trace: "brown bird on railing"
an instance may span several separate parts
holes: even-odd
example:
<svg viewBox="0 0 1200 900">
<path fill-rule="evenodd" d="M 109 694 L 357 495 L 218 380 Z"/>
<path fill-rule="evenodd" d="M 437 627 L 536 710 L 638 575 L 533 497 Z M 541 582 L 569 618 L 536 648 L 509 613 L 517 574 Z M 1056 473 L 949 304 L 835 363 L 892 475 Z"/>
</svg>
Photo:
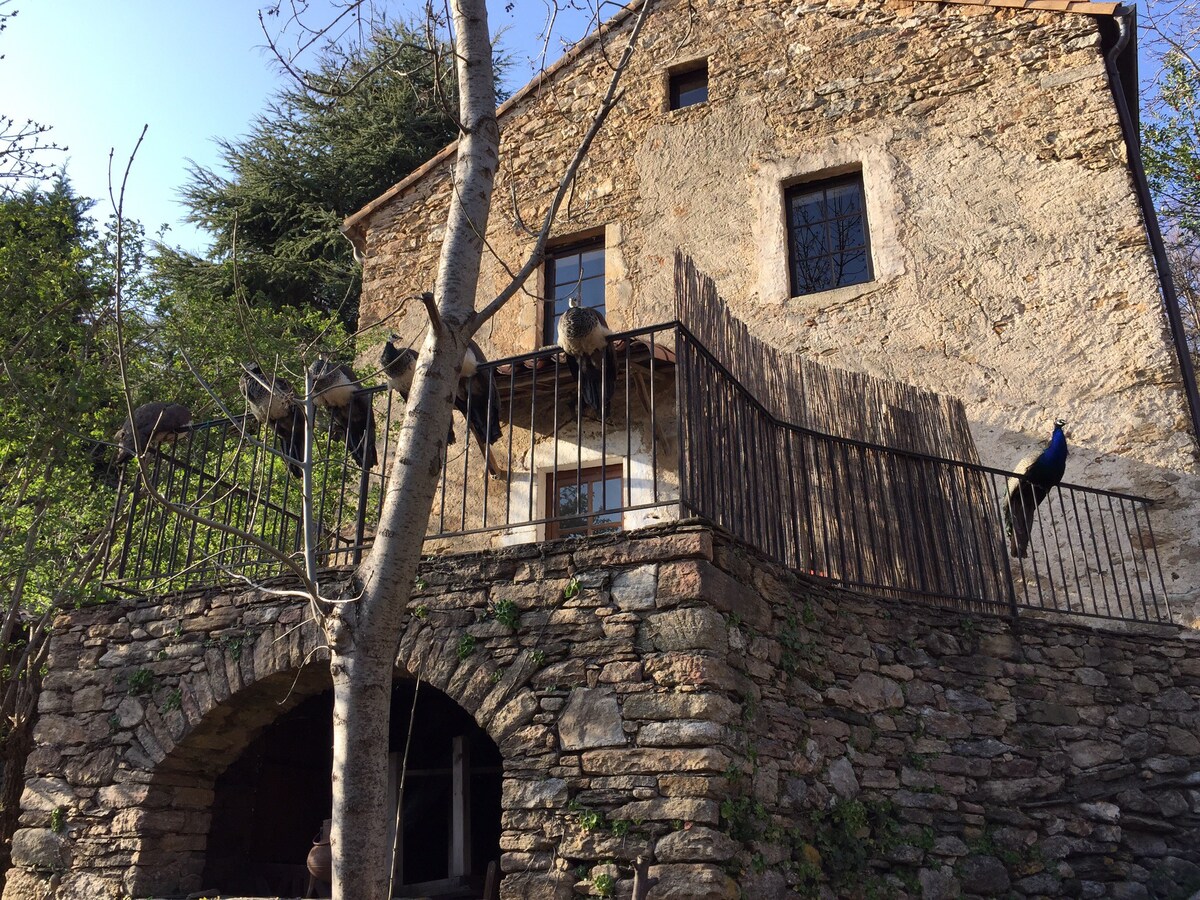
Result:
<svg viewBox="0 0 1200 900">
<path fill-rule="evenodd" d="M 616 368 L 615 355 L 607 337 L 612 334 L 603 316 L 597 310 L 582 306 L 579 295 L 570 297 L 568 308 L 558 320 L 558 342 L 565 354 L 572 375 L 578 384 L 582 405 L 593 410 L 603 421 L 607 421 L 616 384 Z"/>
<path fill-rule="evenodd" d="M 373 411 L 370 398 L 347 365 L 321 358 L 314 361 L 308 369 L 314 380 L 314 399 L 317 404 L 328 409 L 331 417 L 331 430 L 336 437 L 343 439 L 349 452 L 365 470 L 373 468 L 377 462 Z"/>
<path fill-rule="evenodd" d="M 128 418 L 114 436 L 114 440 L 119 446 L 115 464 L 123 464 L 134 456 L 139 448 L 144 452 L 155 448 L 162 443 L 174 442 L 179 435 L 189 430 L 192 423 L 192 415 L 189 409 L 182 404 L 159 401 L 152 401 L 139 406 L 133 411 L 132 424 Z"/>
<path fill-rule="evenodd" d="M 301 405 L 296 402 L 294 391 L 288 382 L 277 376 L 265 374 L 257 363 L 242 363 L 243 373 L 239 379 L 239 387 L 248 407 L 260 425 L 269 426 L 275 434 L 290 471 L 297 477 L 303 476 L 301 465 L 304 458 L 304 413 Z"/>
</svg>

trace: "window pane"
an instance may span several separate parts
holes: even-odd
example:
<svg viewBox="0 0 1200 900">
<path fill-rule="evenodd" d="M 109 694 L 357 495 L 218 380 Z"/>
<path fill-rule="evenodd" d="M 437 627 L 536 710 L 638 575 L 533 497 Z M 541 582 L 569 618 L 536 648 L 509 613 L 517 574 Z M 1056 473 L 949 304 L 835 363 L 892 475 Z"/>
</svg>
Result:
<svg viewBox="0 0 1200 900">
<path fill-rule="evenodd" d="M 823 221 L 825 217 L 823 192 L 810 193 L 794 196 L 791 205 L 793 226 L 809 225 Z"/>
<path fill-rule="evenodd" d="M 814 226 L 805 226 L 797 228 L 793 231 L 793 253 L 798 258 L 805 258 L 823 254 L 829 250 L 825 223 L 820 223 Z"/>
<path fill-rule="evenodd" d="M 604 249 L 597 249 L 583 252 L 579 258 L 579 264 L 584 278 L 603 276 L 604 272 Z"/>
<path fill-rule="evenodd" d="M 833 225 L 834 237 L 833 242 L 835 248 L 849 249 L 863 247 L 866 242 L 865 224 L 861 217 L 854 217 L 839 220 Z"/>
<path fill-rule="evenodd" d="M 830 269 L 830 259 L 826 256 L 818 256 L 796 259 L 794 271 L 795 289 L 797 294 L 814 293 L 831 288 Z"/>
<path fill-rule="evenodd" d="M 840 286 L 861 283 L 869 280 L 866 254 L 864 250 L 854 250 L 835 255 L 835 282 L 830 286 Z"/>
<path fill-rule="evenodd" d="M 556 284 L 572 284 L 580 278 L 579 265 L 579 257 L 577 253 L 561 257 L 557 257 L 554 261 L 554 280 Z"/>
<path fill-rule="evenodd" d="M 580 286 L 581 305 L 588 307 L 603 309 L 605 300 L 604 285 L 602 279 L 583 282 Z"/>
<path fill-rule="evenodd" d="M 670 75 L 669 80 L 669 108 L 674 110 L 708 101 L 708 71 L 706 62 L 697 67 Z"/>
<path fill-rule="evenodd" d="M 792 296 L 814 293 L 845 285 L 863 283 L 872 280 L 867 222 L 864 210 L 861 176 L 857 175 L 806 185 L 788 192 L 786 199 Z"/>
<path fill-rule="evenodd" d="M 826 190 L 826 211 L 828 216 L 833 217 L 861 213 L 860 190 L 857 183 L 847 183 L 840 185 L 832 186 Z"/>
<path fill-rule="evenodd" d="M 604 310 L 604 252 L 602 241 L 598 240 L 582 247 L 575 248 L 550 258 L 546 265 L 546 292 L 547 305 L 543 340 L 547 345 L 556 342 L 558 320 L 568 307 L 570 296 L 579 296 L 583 306 Z"/>
</svg>

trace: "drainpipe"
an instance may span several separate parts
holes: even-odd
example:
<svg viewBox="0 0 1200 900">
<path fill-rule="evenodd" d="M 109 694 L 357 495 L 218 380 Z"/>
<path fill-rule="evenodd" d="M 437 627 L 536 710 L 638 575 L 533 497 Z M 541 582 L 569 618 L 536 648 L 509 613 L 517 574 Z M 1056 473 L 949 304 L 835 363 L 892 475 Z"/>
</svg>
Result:
<svg viewBox="0 0 1200 900">
<path fill-rule="evenodd" d="M 1121 6 L 1113 16 L 1119 29 L 1118 40 L 1105 56 L 1107 70 L 1126 146 L 1130 169 L 1156 266 L 1168 321 L 1180 368 L 1184 389 L 1188 402 L 1194 438 L 1200 441 L 1200 396 L 1179 303 L 1165 247 L 1141 157 L 1140 136 L 1121 78 L 1118 59 L 1129 43 L 1135 31 L 1135 9 Z"/>
</svg>

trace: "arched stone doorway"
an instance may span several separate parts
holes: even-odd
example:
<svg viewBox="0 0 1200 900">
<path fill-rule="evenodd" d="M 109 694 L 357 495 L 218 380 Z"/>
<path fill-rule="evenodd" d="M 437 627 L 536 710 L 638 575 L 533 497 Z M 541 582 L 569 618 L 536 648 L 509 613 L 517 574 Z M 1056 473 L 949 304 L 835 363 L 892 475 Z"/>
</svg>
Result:
<svg viewBox="0 0 1200 900">
<path fill-rule="evenodd" d="M 488 863 L 500 856 L 501 756 L 495 744 L 466 711 L 439 690 L 404 677 L 393 685 L 389 796 L 400 796 L 400 772 L 404 767 L 401 836 L 397 846 L 395 896 L 481 896 Z M 304 859 L 330 810 L 332 691 L 326 691 L 307 699 L 262 731 L 216 780 L 203 879 L 204 889 L 253 896 L 303 896 L 309 884 Z"/>
</svg>

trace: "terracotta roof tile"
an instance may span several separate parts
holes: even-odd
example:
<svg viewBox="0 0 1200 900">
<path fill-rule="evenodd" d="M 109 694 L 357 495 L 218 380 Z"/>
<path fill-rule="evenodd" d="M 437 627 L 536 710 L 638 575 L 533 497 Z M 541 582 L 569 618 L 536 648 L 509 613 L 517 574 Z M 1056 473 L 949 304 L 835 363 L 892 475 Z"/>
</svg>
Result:
<svg viewBox="0 0 1200 900">
<path fill-rule="evenodd" d="M 1121 2 L 1090 2 L 1090 0 L 915 0 L 920 2 L 954 3 L 968 5 L 1035 10 L 1045 10 L 1101 16 L 1115 15 L 1121 8 Z"/>
</svg>

